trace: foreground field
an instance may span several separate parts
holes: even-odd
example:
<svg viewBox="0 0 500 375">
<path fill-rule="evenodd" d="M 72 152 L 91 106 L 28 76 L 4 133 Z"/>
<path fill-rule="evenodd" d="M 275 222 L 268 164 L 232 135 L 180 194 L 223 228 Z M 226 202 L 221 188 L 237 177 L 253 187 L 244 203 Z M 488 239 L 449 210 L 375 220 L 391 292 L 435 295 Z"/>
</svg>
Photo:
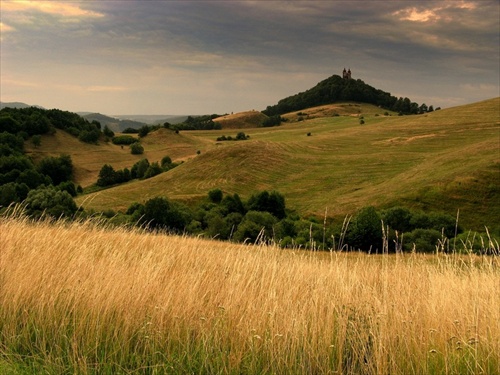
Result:
<svg viewBox="0 0 500 375">
<path fill-rule="evenodd" d="M 497 257 L 420 256 L 412 254 L 378 256 L 359 254 L 293 252 L 266 246 L 246 246 L 182 237 L 143 233 L 124 229 L 107 230 L 88 223 L 31 223 L 24 218 L 0 218 L 0 370 L 4 373 L 57 373 L 245 374 L 500 374 L 500 271 Z"/>
</svg>

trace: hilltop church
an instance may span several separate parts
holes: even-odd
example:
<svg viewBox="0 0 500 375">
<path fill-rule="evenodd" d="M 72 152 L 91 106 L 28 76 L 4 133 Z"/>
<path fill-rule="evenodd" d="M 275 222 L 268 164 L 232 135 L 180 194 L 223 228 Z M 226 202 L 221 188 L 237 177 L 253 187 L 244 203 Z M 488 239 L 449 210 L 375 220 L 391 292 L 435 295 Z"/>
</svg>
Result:
<svg viewBox="0 0 500 375">
<path fill-rule="evenodd" d="M 351 72 L 350 68 L 346 71 L 345 67 L 343 70 L 343 75 L 342 73 L 343 79 L 351 79 Z"/>
</svg>

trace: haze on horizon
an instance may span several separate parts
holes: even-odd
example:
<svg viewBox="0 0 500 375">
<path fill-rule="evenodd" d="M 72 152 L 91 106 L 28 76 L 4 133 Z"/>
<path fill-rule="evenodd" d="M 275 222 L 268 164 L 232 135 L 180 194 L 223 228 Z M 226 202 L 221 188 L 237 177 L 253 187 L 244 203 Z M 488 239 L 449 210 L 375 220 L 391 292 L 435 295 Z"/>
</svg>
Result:
<svg viewBox="0 0 500 375">
<path fill-rule="evenodd" d="M 343 67 L 351 68 L 354 76 L 379 89 L 429 105 L 448 107 L 500 96 L 499 2 L 495 0 L 385 1 L 139 1 L 30 1 L 0 0 L 1 13 L 0 101 L 5 102 L 21 101 L 29 104 L 72 111 L 89 111 L 115 115 L 136 114 L 199 114 L 236 112 L 253 109 L 262 110 L 283 98 L 308 89 L 333 74 L 341 74 Z"/>
</svg>

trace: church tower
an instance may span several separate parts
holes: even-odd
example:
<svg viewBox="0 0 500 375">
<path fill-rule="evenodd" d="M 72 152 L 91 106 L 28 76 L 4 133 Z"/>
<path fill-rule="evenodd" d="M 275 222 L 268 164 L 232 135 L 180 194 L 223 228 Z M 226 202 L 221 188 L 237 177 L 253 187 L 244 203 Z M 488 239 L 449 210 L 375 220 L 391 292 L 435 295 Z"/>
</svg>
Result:
<svg viewBox="0 0 500 375">
<path fill-rule="evenodd" d="M 346 71 L 345 67 L 344 67 L 342 75 L 343 79 L 351 79 L 351 72 L 350 68 Z"/>
</svg>

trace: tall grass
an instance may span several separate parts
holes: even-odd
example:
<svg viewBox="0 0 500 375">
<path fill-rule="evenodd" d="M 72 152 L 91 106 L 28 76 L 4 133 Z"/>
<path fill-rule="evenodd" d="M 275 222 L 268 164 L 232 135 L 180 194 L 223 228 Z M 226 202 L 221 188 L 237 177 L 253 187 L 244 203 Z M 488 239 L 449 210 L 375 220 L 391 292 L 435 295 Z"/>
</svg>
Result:
<svg viewBox="0 0 500 375">
<path fill-rule="evenodd" d="M 286 251 L 266 246 L 248 246 L 124 229 L 106 229 L 90 223 L 32 222 L 24 218 L 2 217 L 0 221 L 0 369 L 23 373 L 39 373 L 244 374 L 500 374 L 500 274 L 498 257 L 423 256 L 414 254 L 380 255 Z"/>
</svg>

